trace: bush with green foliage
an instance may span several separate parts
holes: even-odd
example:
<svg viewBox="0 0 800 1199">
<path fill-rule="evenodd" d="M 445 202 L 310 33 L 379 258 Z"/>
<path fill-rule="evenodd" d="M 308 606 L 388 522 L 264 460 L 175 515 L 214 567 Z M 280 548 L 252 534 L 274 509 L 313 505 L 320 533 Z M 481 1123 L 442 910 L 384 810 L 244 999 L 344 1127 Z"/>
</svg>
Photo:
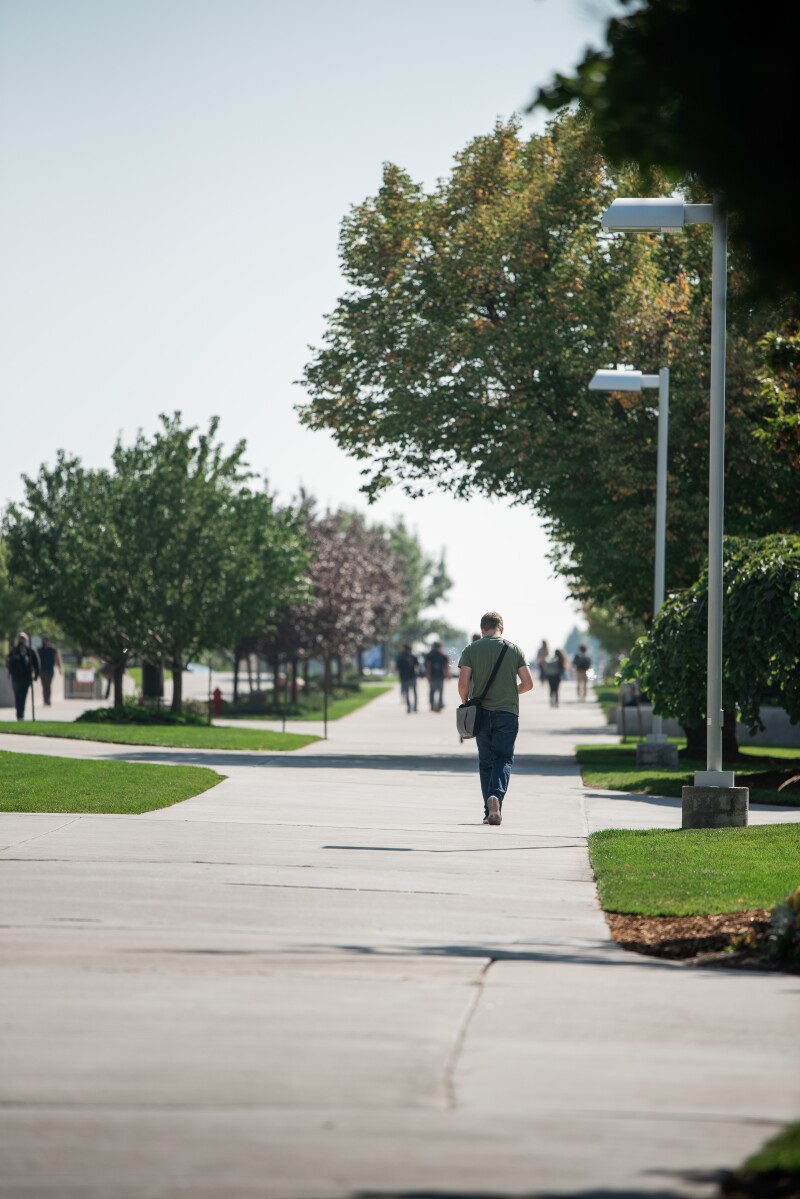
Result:
<svg viewBox="0 0 800 1199">
<path fill-rule="evenodd" d="M 739 713 L 739 719 L 753 732 L 764 727 L 760 717 L 760 707 L 768 700 L 776 700 L 794 722 L 800 720 L 800 535 L 775 535 L 759 539 L 725 538 L 723 588 L 723 707 Z M 708 578 L 706 569 L 695 585 L 670 598 L 663 606 L 649 633 L 635 643 L 630 657 L 623 666 L 622 675 L 628 679 L 637 679 L 659 714 L 675 717 L 686 729 L 703 725 L 706 717 Z"/>
<path fill-rule="evenodd" d="M 75 723 L 104 724 L 175 725 L 188 726 L 206 725 L 208 721 L 206 706 L 193 702 L 184 703 L 181 712 L 174 712 L 167 707 L 127 700 L 122 707 L 112 707 L 87 710 L 77 717 Z"/>
</svg>

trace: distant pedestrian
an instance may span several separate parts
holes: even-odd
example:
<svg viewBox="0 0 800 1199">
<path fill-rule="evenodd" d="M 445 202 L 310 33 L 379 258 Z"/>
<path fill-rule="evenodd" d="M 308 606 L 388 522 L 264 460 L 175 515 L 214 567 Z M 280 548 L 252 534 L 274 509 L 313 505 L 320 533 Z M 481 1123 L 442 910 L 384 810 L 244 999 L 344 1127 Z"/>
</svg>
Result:
<svg viewBox="0 0 800 1199">
<path fill-rule="evenodd" d="M 546 681 L 546 676 L 544 668 L 544 664 L 550 656 L 549 647 L 547 641 L 543 639 L 537 651 L 534 661 L 534 665 L 539 673 L 540 681 L 543 685 Z"/>
<path fill-rule="evenodd" d="M 562 650 L 555 649 L 552 656 L 545 661 L 543 667 L 545 676 L 549 689 L 551 707 L 559 707 L 559 688 L 567 668 L 567 660 Z"/>
<path fill-rule="evenodd" d="M 588 672 L 592 665 L 592 660 L 590 656 L 586 645 L 580 645 L 572 660 L 572 665 L 575 671 L 576 687 L 578 700 L 585 700 L 587 697 L 587 690 Z"/>
<path fill-rule="evenodd" d="M 58 648 L 51 644 L 49 637 L 43 636 L 41 645 L 38 652 L 40 668 L 40 675 L 42 686 L 44 705 L 51 706 L 51 693 L 53 677 L 56 669 L 63 675 L 62 659 Z"/>
<path fill-rule="evenodd" d="M 14 694 L 17 720 L 23 720 L 28 692 L 32 682 L 39 679 L 39 659 L 37 653 L 30 644 L 30 640 L 26 631 L 19 631 L 17 643 L 8 654 L 6 662 L 12 684 Z"/>
<path fill-rule="evenodd" d="M 408 713 L 416 712 L 418 708 L 417 681 L 419 670 L 419 662 L 417 656 L 413 654 L 411 645 L 406 642 L 402 642 L 395 660 L 395 664 L 400 681 L 401 693 L 401 698 L 405 701 Z"/>
<path fill-rule="evenodd" d="M 484 614 L 480 623 L 482 636 L 464 649 L 459 660 L 458 689 L 462 704 L 467 702 L 472 685 L 474 694 L 481 697 L 482 716 L 477 738 L 479 772 L 484 810 L 484 823 L 496 826 L 501 823 L 503 802 L 508 789 L 513 762 L 514 748 L 519 726 L 519 696 L 533 689 L 534 684 L 525 654 L 517 645 L 502 638 L 504 624 L 502 616 L 495 610 Z M 505 652 L 488 694 L 482 694 L 505 646 Z"/>
<path fill-rule="evenodd" d="M 445 679 L 450 679 L 450 664 L 448 656 L 443 652 L 441 642 L 436 641 L 429 652 L 425 657 L 425 674 L 429 687 L 429 699 L 431 711 L 440 711 L 444 708 L 443 699 L 443 687 Z"/>
</svg>

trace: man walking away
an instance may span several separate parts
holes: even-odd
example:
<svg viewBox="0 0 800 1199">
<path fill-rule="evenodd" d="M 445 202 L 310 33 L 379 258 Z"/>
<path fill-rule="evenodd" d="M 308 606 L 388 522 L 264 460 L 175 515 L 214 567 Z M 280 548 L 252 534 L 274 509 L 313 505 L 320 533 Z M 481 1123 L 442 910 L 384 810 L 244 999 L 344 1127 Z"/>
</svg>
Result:
<svg viewBox="0 0 800 1199">
<path fill-rule="evenodd" d="M 400 644 L 400 649 L 395 661 L 401 687 L 401 696 L 405 701 L 408 713 L 417 712 L 417 680 L 419 665 L 417 657 L 413 653 L 410 643 L 405 642 Z"/>
<path fill-rule="evenodd" d="M 481 638 L 463 649 L 459 662 L 458 689 L 462 704 L 468 700 L 472 683 L 474 696 L 483 696 L 481 703 L 482 715 L 477 738 L 479 772 L 484 808 L 484 823 L 496 826 L 501 824 L 503 802 L 508 788 L 513 762 L 514 748 L 519 726 L 519 696 L 532 690 L 534 685 L 526 657 L 518 645 L 503 640 L 504 621 L 497 611 L 489 611 L 480 619 Z M 507 648 L 488 693 L 482 695 L 505 643 Z"/>
<path fill-rule="evenodd" d="M 588 653 L 588 649 L 586 645 L 580 645 L 578 650 L 573 657 L 572 662 L 575 673 L 577 692 L 577 698 L 584 701 L 587 697 L 587 673 L 592 664 L 592 660 Z"/>
<path fill-rule="evenodd" d="M 39 679 L 39 660 L 36 651 L 31 647 L 28 635 L 25 631 L 20 631 L 17 643 L 8 654 L 6 662 L 14 692 L 17 720 L 23 720 L 27 695 L 32 682 Z"/>
<path fill-rule="evenodd" d="M 440 711 L 444 708 L 443 699 L 443 681 L 450 678 L 450 666 L 449 659 L 443 651 L 441 642 L 436 641 L 425 658 L 425 672 L 429 687 L 429 699 L 431 711 Z"/>
<path fill-rule="evenodd" d="M 43 636 L 41 646 L 38 652 L 43 696 L 45 706 L 51 706 L 51 690 L 55 669 L 57 668 L 59 673 L 63 673 L 62 663 L 59 650 L 51 644 L 48 636 Z"/>
</svg>

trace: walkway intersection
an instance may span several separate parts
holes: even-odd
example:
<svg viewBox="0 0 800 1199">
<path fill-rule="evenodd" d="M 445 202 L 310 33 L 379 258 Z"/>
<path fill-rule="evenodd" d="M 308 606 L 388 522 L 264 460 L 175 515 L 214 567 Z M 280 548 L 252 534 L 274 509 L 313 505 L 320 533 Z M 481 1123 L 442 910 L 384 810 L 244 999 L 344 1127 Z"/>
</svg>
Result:
<svg viewBox="0 0 800 1199">
<path fill-rule="evenodd" d="M 713 1197 L 720 1170 L 732 1168 L 799 1110 L 797 977 L 694 967 L 631 955 L 611 942 L 585 853 L 587 832 L 600 827 L 679 827 L 680 801 L 616 795 L 584 789 L 572 757 L 575 744 L 614 741 L 595 702 L 578 703 L 566 682 L 560 709 L 551 709 L 541 689 L 526 697 L 515 769 L 500 828 L 484 827 L 473 743 L 458 742 L 451 683 L 444 712 L 407 715 L 395 690 L 328 728 L 329 738 L 289 755 L 152 749 L 0 735 L 0 749 L 145 761 L 188 761 L 212 765 L 227 777 L 217 788 L 173 807 L 133 817 L 3 814 L 0 819 L 3 866 L 0 1197 L 56 1199 L 366 1199 L 370 1197 L 653 1196 Z M 756 809 L 750 822 L 797 820 L 797 810 Z"/>
</svg>

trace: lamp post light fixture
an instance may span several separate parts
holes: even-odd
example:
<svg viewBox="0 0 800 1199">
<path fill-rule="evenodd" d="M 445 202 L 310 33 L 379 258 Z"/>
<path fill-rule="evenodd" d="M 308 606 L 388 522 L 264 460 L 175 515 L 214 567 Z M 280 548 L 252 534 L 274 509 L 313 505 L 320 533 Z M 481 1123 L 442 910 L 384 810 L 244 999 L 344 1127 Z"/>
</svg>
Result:
<svg viewBox="0 0 800 1199">
<path fill-rule="evenodd" d="M 712 228 L 709 491 L 707 682 L 707 770 L 695 772 L 693 787 L 684 787 L 682 793 L 682 827 L 709 827 L 747 824 L 749 789 L 734 786 L 734 773 L 722 769 L 722 645 L 725 379 L 727 278 L 727 212 L 723 196 L 715 192 L 712 204 L 690 204 L 674 197 L 654 198 L 617 198 L 600 217 L 603 231 L 640 232 L 681 232 L 689 224 L 710 224 Z"/>
<path fill-rule="evenodd" d="M 618 391 L 642 391 L 648 388 L 657 388 L 659 394 L 658 411 L 655 544 L 653 619 L 657 616 L 664 601 L 665 589 L 665 568 L 668 422 L 669 414 L 669 370 L 665 366 L 658 374 L 648 375 L 634 369 L 606 369 L 596 371 L 588 385 L 589 390 Z M 637 744 L 636 755 L 637 764 L 677 769 L 677 747 L 669 743 L 668 737 L 664 734 L 662 716 L 652 713 L 652 730 L 643 743 Z"/>
</svg>

